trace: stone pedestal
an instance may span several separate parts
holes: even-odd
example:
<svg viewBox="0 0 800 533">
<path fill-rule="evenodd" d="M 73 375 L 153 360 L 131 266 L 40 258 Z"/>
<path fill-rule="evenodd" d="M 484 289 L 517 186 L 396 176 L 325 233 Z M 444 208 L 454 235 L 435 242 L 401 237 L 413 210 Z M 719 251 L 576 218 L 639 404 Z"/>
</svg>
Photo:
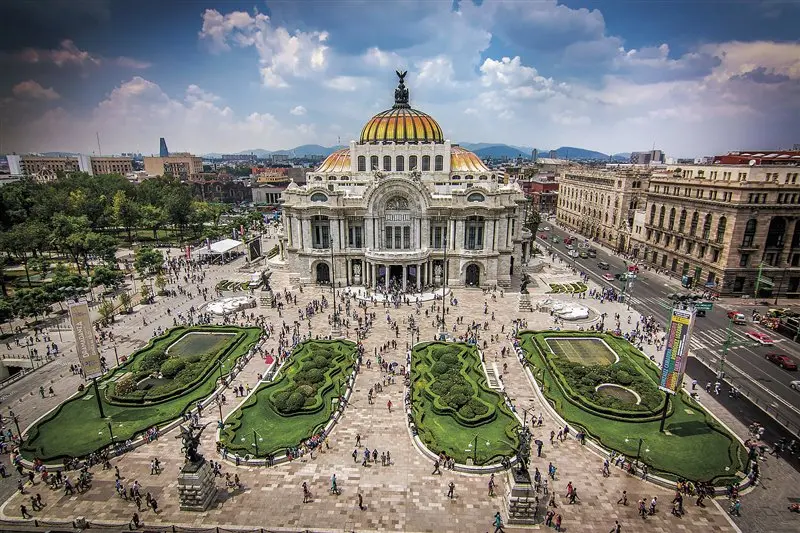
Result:
<svg viewBox="0 0 800 533">
<path fill-rule="evenodd" d="M 536 494 L 530 476 L 527 472 L 520 472 L 515 465 L 507 473 L 507 482 L 509 489 L 506 496 L 506 501 L 508 512 L 508 523 L 512 524 L 531 525 L 536 523 L 538 512 Z"/>
<path fill-rule="evenodd" d="M 530 295 L 526 293 L 519 294 L 518 310 L 523 311 L 532 312 L 532 306 L 531 302 Z"/>
<path fill-rule="evenodd" d="M 260 307 L 265 308 L 271 308 L 273 305 L 275 297 L 271 288 L 266 290 L 262 289 L 259 292 L 259 303 Z"/>
<path fill-rule="evenodd" d="M 180 505 L 180 510 L 195 511 L 205 511 L 215 498 L 217 489 L 215 484 L 213 471 L 209 463 L 204 458 L 199 462 L 185 464 L 181 470 L 178 477 L 178 486 Z"/>
</svg>

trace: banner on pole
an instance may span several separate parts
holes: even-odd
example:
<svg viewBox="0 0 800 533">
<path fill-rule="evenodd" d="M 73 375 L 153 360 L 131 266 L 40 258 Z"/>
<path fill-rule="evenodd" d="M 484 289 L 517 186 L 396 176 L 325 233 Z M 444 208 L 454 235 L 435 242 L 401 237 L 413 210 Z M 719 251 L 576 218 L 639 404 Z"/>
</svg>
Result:
<svg viewBox="0 0 800 533">
<path fill-rule="evenodd" d="M 88 304 L 84 302 L 70 306 L 69 311 L 72 328 L 75 338 L 77 354 L 86 379 L 91 379 L 102 375 L 100 356 L 96 344 L 89 312 Z"/>
<path fill-rule="evenodd" d="M 688 356 L 689 343 L 694 322 L 695 314 L 694 310 L 673 309 L 668 332 L 665 341 L 665 348 L 659 389 L 671 394 L 675 394 L 680 386 Z"/>
<path fill-rule="evenodd" d="M 188 245 L 186 247 L 186 258 L 187 260 L 191 260 L 191 247 L 192 246 Z"/>
</svg>

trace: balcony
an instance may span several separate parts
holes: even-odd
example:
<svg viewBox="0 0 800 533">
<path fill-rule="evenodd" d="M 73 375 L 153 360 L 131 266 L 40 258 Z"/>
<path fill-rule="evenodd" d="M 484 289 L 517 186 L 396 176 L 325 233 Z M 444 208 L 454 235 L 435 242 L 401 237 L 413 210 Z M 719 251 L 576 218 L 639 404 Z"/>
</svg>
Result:
<svg viewBox="0 0 800 533">
<path fill-rule="evenodd" d="M 737 246 L 737 250 L 741 252 L 746 252 L 755 251 L 759 249 L 761 245 L 754 243 L 752 243 L 748 245 L 742 243 Z"/>
</svg>

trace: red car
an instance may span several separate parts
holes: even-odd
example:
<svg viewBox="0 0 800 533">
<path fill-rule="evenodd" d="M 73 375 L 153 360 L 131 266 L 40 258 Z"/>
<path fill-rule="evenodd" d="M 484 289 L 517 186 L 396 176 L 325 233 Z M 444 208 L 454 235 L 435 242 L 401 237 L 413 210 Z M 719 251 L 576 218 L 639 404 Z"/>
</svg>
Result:
<svg viewBox="0 0 800 533">
<path fill-rule="evenodd" d="M 763 345 L 774 345 L 774 340 L 766 334 L 755 331 L 748 331 L 744 335 Z"/>
<path fill-rule="evenodd" d="M 728 318 L 732 320 L 734 324 L 746 324 L 746 319 L 744 314 L 738 311 L 729 311 L 727 314 Z"/>
<path fill-rule="evenodd" d="M 764 357 L 768 360 L 776 364 L 782 368 L 786 370 L 797 370 L 797 364 L 788 356 L 783 354 L 773 353 L 769 353 Z"/>
</svg>

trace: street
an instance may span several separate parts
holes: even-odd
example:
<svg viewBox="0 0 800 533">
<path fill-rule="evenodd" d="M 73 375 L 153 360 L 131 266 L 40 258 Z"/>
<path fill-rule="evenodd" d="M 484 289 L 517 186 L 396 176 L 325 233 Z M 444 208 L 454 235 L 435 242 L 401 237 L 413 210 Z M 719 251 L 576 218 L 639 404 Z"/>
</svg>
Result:
<svg viewBox="0 0 800 533">
<path fill-rule="evenodd" d="M 740 310 L 749 322 L 745 325 L 735 325 L 731 327 L 731 341 L 725 360 L 726 377 L 740 389 L 759 396 L 760 404 L 772 405 L 771 412 L 778 411 L 795 430 L 800 427 L 800 392 L 790 388 L 790 381 L 800 379 L 797 371 L 787 371 L 764 358 L 767 353 L 777 352 L 789 355 L 796 362 L 800 362 L 800 344 L 749 321 L 753 310 L 766 311 L 764 307 L 755 307 L 750 300 L 747 306 L 736 307 L 732 302 L 715 301 L 712 310 L 707 312 L 705 317 L 697 317 L 692 335 L 690 353 L 718 370 L 729 323 L 727 316 L 728 310 Z M 572 235 L 583 241 L 583 237 L 575 233 L 570 233 L 547 222 L 543 222 L 537 233 L 538 244 L 546 251 L 553 251 L 568 263 L 574 264 L 576 269 L 586 273 L 595 281 L 621 289 L 623 282 L 616 280 L 608 281 L 603 278 L 603 274 L 617 274 L 628 271 L 623 259 L 594 243 L 590 244 L 597 252 L 597 258 L 577 258 L 569 256 L 562 238 Z M 632 289 L 628 288 L 631 307 L 645 315 L 652 315 L 664 325 L 668 321 L 671 301 L 666 296 L 675 293 L 684 294 L 690 291 L 681 287 L 679 281 L 642 269 L 634 281 Z M 767 334 L 775 340 L 775 345 L 771 347 L 760 345 L 744 335 L 748 330 Z M 610 270 L 603 270 L 598 267 L 598 262 L 608 262 Z M 559 243 L 552 243 L 552 235 L 559 238 Z M 547 234 L 547 241 L 541 238 L 542 234 Z M 551 227 L 548 232 L 543 227 Z"/>
</svg>

